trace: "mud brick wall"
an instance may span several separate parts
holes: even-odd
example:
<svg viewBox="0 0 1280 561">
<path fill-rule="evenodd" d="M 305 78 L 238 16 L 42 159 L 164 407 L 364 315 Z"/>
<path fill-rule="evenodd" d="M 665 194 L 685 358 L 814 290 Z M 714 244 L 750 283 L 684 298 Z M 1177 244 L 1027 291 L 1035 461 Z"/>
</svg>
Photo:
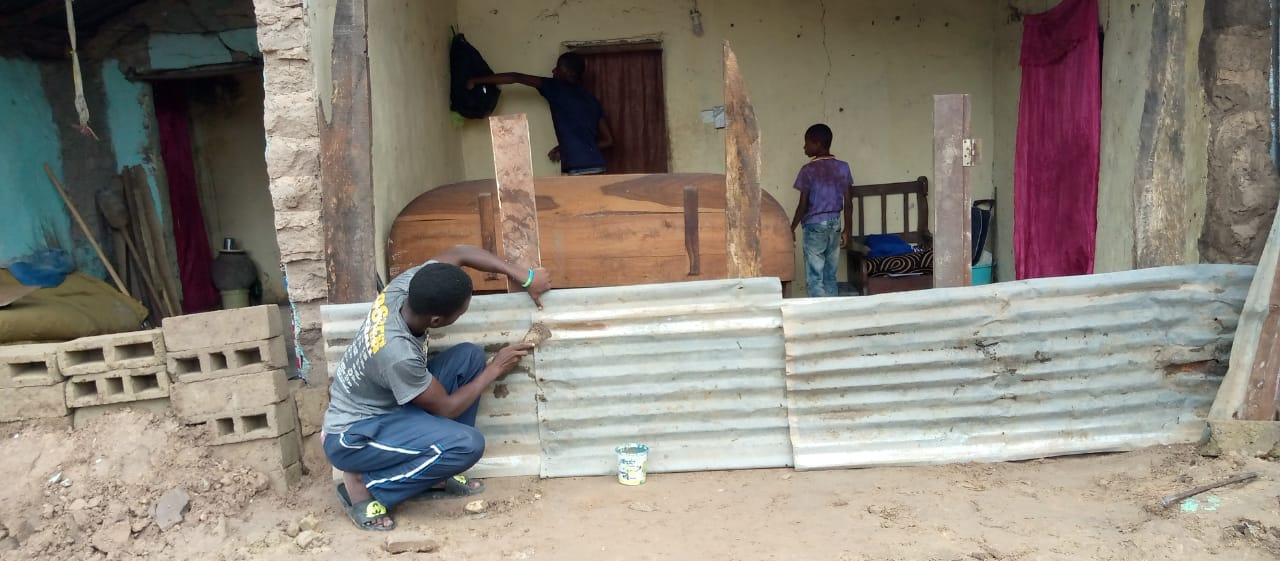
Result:
<svg viewBox="0 0 1280 561">
<path fill-rule="evenodd" d="M 1273 50 L 1272 13 L 1268 0 L 1215 0 L 1207 2 L 1201 62 L 1211 121 L 1209 159 L 1208 204 L 1204 229 L 1199 243 L 1202 261 L 1208 263 L 1256 263 L 1262 253 L 1280 195 L 1280 180 L 1271 151 L 1271 115 L 1269 79 Z"/>
<path fill-rule="evenodd" d="M 311 364 L 308 375 L 322 386 L 327 385 L 327 368 L 324 363 L 319 310 L 328 295 L 322 226 L 319 157 L 319 108 L 316 97 L 316 83 L 310 58 L 310 37 L 305 16 L 304 3 L 296 0 L 254 0 L 259 46 L 264 58 L 264 84 L 266 96 L 264 122 L 267 135 L 267 165 L 274 208 L 277 240 L 286 271 L 290 298 L 297 306 L 300 331 L 298 341 Z"/>
</svg>

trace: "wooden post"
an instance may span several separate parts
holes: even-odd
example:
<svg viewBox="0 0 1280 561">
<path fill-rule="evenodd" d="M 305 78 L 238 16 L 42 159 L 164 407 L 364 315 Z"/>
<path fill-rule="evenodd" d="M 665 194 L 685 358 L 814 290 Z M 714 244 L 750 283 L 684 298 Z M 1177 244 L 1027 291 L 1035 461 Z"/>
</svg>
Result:
<svg viewBox="0 0 1280 561">
<path fill-rule="evenodd" d="M 528 124 L 525 114 L 489 117 L 494 155 L 498 214 L 501 233 L 502 257 L 509 263 L 522 267 L 540 267 L 541 260 Z M 521 285 L 524 279 L 508 279 L 508 292 L 524 291 Z"/>
<path fill-rule="evenodd" d="M 1258 340 L 1258 350 L 1251 368 L 1248 386 L 1241 416 L 1242 420 L 1269 421 L 1276 420 L 1278 403 L 1280 403 L 1280 342 L 1276 341 L 1280 334 L 1280 313 L 1276 309 L 1280 299 L 1280 284 L 1273 283 L 1271 294 L 1270 312 L 1262 325 Z"/>
<path fill-rule="evenodd" d="M 1280 219 L 1273 223 L 1236 327 L 1227 372 L 1221 383 L 1208 416 L 1209 420 L 1275 420 L 1280 395 L 1280 343 L 1276 340 L 1280 332 Z"/>
<path fill-rule="evenodd" d="M 371 109 L 368 63 L 367 18 L 367 0 L 350 0 L 337 3 L 333 28 L 332 85 L 321 84 L 320 95 L 332 95 L 330 112 L 320 125 L 320 148 L 321 185 L 324 199 L 323 222 L 329 303 L 353 303 L 371 301 L 377 294 L 373 207 Z"/>
<path fill-rule="evenodd" d="M 684 188 L 684 237 L 686 252 L 689 259 L 689 276 L 696 276 L 701 274 L 700 263 L 699 214 L 699 198 L 698 187 L 687 184 Z"/>
<path fill-rule="evenodd" d="M 726 242 L 727 278 L 749 278 L 762 276 L 761 240 L 760 133 L 755 114 L 734 53 L 726 41 L 723 46 L 724 56 L 724 91 L 726 127 Z"/>
<path fill-rule="evenodd" d="M 972 199 L 969 182 L 969 171 L 965 164 L 966 141 L 970 140 L 970 103 L 968 94 L 934 95 L 934 199 L 933 211 L 934 287 L 969 287 L 972 281 L 971 212 Z M 970 157 L 977 156 L 971 152 Z"/>
<path fill-rule="evenodd" d="M 477 204 L 479 215 L 479 223 L 481 239 L 481 247 L 494 255 L 500 255 L 501 253 L 497 245 L 496 217 L 497 211 L 492 193 L 483 193 L 477 196 Z M 495 273 L 485 273 L 485 280 L 497 280 L 500 276 Z"/>
</svg>

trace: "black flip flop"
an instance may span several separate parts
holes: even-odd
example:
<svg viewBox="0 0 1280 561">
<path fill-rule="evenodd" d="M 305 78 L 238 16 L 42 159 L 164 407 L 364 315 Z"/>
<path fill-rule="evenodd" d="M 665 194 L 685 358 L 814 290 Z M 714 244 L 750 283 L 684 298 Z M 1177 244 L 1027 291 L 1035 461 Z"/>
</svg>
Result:
<svg viewBox="0 0 1280 561">
<path fill-rule="evenodd" d="M 482 494 L 485 489 L 483 481 L 476 481 L 481 485 L 473 490 L 470 486 L 470 480 L 464 475 L 459 474 L 445 479 L 443 488 L 436 488 L 430 489 L 410 499 L 412 501 L 421 501 L 467 497 Z"/>
<path fill-rule="evenodd" d="M 350 499 L 344 483 L 338 483 L 337 488 L 337 494 L 343 508 L 355 526 L 361 530 L 372 531 L 390 531 L 395 529 L 397 525 L 395 520 L 391 518 L 386 509 L 380 502 L 373 498 L 353 504 Z M 391 520 L 391 525 L 383 525 L 376 523 L 383 519 Z"/>
</svg>

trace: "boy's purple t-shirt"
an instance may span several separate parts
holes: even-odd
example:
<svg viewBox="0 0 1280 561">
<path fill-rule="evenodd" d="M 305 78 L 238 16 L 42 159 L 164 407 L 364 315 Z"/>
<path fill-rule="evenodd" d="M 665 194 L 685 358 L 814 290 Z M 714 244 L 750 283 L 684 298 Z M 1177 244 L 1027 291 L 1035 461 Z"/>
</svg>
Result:
<svg viewBox="0 0 1280 561">
<path fill-rule="evenodd" d="M 802 224 L 813 224 L 838 218 L 843 209 L 845 192 L 853 182 L 850 169 L 846 162 L 831 157 L 815 159 L 801 168 L 794 185 L 795 189 L 809 194 L 808 207 L 802 220 Z"/>
</svg>

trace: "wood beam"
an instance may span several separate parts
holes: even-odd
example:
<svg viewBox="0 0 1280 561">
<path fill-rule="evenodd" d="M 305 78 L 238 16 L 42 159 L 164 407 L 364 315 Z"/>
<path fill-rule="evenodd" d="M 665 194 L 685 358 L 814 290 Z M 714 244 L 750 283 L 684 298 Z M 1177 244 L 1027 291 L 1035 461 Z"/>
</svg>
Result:
<svg viewBox="0 0 1280 561">
<path fill-rule="evenodd" d="M 754 110 L 741 74 L 737 59 L 729 44 L 725 42 L 723 47 L 724 57 L 724 92 L 726 127 L 726 244 L 728 263 L 728 278 L 749 278 L 762 276 L 761 240 L 760 133 Z"/>
<path fill-rule="evenodd" d="M 520 267 L 540 267 L 541 257 L 528 123 L 524 114 L 489 117 L 494 156 L 497 198 L 502 256 L 507 262 Z M 508 292 L 523 291 L 522 279 L 508 279 Z"/>
<path fill-rule="evenodd" d="M 351 0 L 337 3 L 333 31 L 332 70 L 332 88 L 320 87 L 321 96 L 332 92 L 332 110 L 320 126 L 320 147 L 321 183 L 324 200 L 323 221 L 329 303 L 353 303 L 370 301 L 377 295 L 373 207 L 371 109 L 368 61 L 367 18 L 367 0 Z"/>
<path fill-rule="evenodd" d="M 964 94 L 934 95 L 934 176 L 933 215 L 934 287 L 970 287 L 972 275 L 971 213 L 972 199 L 969 180 L 969 168 L 965 166 L 965 143 L 970 137 L 970 97 Z"/>
</svg>

